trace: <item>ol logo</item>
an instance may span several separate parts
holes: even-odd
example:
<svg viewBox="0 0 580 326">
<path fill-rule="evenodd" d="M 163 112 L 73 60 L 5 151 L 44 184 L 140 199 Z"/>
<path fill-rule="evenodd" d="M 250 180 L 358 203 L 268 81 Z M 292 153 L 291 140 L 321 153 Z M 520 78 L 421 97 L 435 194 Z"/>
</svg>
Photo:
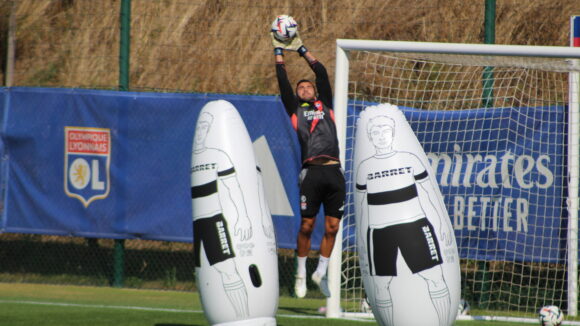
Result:
<svg viewBox="0 0 580 326">
<path fill-rule="evenodd" d="M 110 129 L 100 128 L 76 127 L 71 127 L 67 126 L 65 129 L 65 164 L 64 179 L 65 193 L 70 197 L 79 199 L 86 208 L 91 202 L 98 199 L 102 199 L 108 196 L 110 188 L 110 169 L 111 147 Z"/>
</svg>

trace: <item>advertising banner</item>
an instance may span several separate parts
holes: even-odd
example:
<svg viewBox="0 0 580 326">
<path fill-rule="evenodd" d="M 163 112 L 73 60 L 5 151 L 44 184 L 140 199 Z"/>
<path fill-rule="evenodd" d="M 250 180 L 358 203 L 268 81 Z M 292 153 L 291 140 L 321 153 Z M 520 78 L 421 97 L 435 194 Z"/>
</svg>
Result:
<svg viewBox="0 0 580 326">
<path fill-rule="evenodd" d="M 266 192 L 273 199 L 269 203 L 278 232 L 278 245 L 284 247 L 294 247 L 298 223 L 298 174 L 300 170 L 300 154 L 296 134 L 292 127 L 279 99 L 272 96 L 243 96 L 210 94 L 169 94 L 60 89 L 12 88 L 5 92 L 10 104 L 4 117 L 3 144 L 5 148 L 7 182 L 4 203 L 2 231 L 15 232 L 113 238 L 135 238 L 192 242 L 192 212 L 190 174 L 193 138 L 197 116 L 203 105 L 212 100 L 223 99 L 230 101 L 239 111 L 250 134 L 265 177 Z"/>
<path fill-rule="evenodd" d="M 295 132 L 278 97 L 210 94 L 144 93 L 69 89 L 3 88 L 0 92 L 0 109 L 3 117 L 0 176 L 3 208 L 0 223 L 0 231 L 105 238 L 133 238 L 192 242 L 192 209 L 190 184 L 191 152 L 196 120 L 200 110 L 208 101 L 223 99 L 231 102 L 239 111 L 253 142 L 255 154 L 263 173 L 265 191 L 276 228 L 277 243 L 280 248 L 295 248 L 299 219 L 299 194 L 300 150 Z M 566 238 L 566 108 L 561 106 L 544 107 L 496 108 L 455 111 L 430 111 L 401 108 L 425 151 L 440 187 L 455 231 L 461 258 L 489 260 L 560 262 L 565 258 Z M 312 241 L 312 249 L 317 250 L 323 231 L 323 218 L 320 213 Z M 352 157 L 353 127 L 347 130 L 347 158 Z M 351 180 L 350 163 L 346 162 L 346 179 Z M 350 106 L 349 118 L 355 119 L 354 106 Z M 346 204 L 347 214 L 352 205 Z"/>
<path fill-rule="evenodd" d="M 490 260 L 558 262 L 565 258 L 566 240 L 566 199 L 565 174 L 567 137 L 565 124 L 566 108 L 559 106 L 538 107 L 502 108 L 456 111 L 422 111 L 406 109 L 406 115 L 424 148 L 437 177 L 456 235 L 461 258 Z"/>
</svg>

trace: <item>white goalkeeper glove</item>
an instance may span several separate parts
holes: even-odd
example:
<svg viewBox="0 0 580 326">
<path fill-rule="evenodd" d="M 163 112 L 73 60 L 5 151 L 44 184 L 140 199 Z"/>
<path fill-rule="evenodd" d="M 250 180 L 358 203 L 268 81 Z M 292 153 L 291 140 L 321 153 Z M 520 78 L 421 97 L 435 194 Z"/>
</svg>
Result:
<svg viewBox="0 0 580 326">
<path fill-rule="evenodd" d="M 302 41 L 298 32 L 296 34 L 289 42 L 283 42 L 279 40 L 274 36 L 274 32 L 271 33 L 272 44 L 274 48 L 274 53 L 278 55 L 282 55 L 284 50 L 296 51 L 302 56 L 308 51 L 304 45 Z"/>
<path fill-rule="evenodd" d="M 298 52 L 299 55 L 302 56 L 308 51 L 306 47 L 304 45 L 298 32 L 297 30 L 295 37 L 291 39 L 289 43 L 286 45 L 285 49 Z"/>
<path fill-rule="evenodd" d="M 283 55 L 283 49 L 285 48 L 286 44 L 283 42 L 279 40 L 274 36 L 274 32 L 270 32 L 271 39 L 272 45 L 274 48 L 274 54 L 277 55 Z"/>
</svg>

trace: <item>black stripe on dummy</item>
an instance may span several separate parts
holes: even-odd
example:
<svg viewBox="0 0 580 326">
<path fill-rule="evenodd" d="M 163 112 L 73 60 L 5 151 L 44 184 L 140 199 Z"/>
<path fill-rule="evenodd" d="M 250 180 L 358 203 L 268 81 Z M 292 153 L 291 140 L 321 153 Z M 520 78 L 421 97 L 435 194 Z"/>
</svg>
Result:
<svg viewBox="0 0 580 326">
<path fill-rule="evenodd" d="M 232 166 L 232 168 L 222 171 L 218 171 L 218 176 L 221 177 L 222 177 L 235 173 L 235 170 Z"/>
<path fill-rule="evenodd" d="M 374 265 L 372 246 L 371 248 L 372 238 L 372 230 L 374 229 L 368 228 L 367 233 L 367 251 L 368 255 L 367 259 L 369 266 L 369 270 L 372 276 L 373 272 L 373 263 Z"/>
<path fill-rule="evenodd" d="M 217 181 L 213 181 L 202 185 L 191 187 L 191 194 L 192 198 L 197 198 L 204 197 L 210 195 L 211 195 L 217 192 Z"/>
<path fill-rule="evenodd" d="M 427 171 L 424 171 L 418 175 L 416 175 L 414 176 L 415 180 L 420 180 L 424 179 L 428 177 Z"/>
<path fill-rule="evenodd" d="M 407 187 L 396 190 L 377 193 L 369 193 L 367 196 L 367 200 L 369 205 L 382 205 L 401 202 L 409 200 L 417 197 L 417 190 L 414 184 Z"/>
</svg>

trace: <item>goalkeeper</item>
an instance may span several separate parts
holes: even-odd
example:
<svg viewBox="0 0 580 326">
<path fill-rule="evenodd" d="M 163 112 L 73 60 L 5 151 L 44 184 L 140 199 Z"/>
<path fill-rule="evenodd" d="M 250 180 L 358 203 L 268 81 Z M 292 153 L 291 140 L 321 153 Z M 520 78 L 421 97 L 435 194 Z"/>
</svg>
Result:
<svg viewBox="0 0 580 326">
<path fill-rule="evenodd" d="M 297 238 L 297 267 L 295 283 L 295 295 L 302 299 L 306 294 L 306 261 L 311 245 L 311 236 L 314 228 L 316 216 L 322 203 L 325 211 L 325 231 L 320 246 L 320 256 L 316 270 L 311 276 L 313 281 L 325 296 L 330 296 L 326 277 L 329 258 L 333 248 L 340 221 L 343 214 L 345 197 L 345 180 L 339 159 L 339 150 L 332 101 L 332 92 L 326 68 L 305 48 L 298 32 L 294 38 L 285 43 L 280 41 L 271 33 L 272 44 L 274 49 L 276 72 L 282 101 L 293 126 L 297 133 L 301 149 L 302 169 L 300 175 L 300 195 L 301 223 Z M 299 80 L 294 91 L 289 81 L 284 62 L 284 51 L 297 52 L 308 64 L 316 76 L 315 83 L 306 79 Z"/>
</svg>

